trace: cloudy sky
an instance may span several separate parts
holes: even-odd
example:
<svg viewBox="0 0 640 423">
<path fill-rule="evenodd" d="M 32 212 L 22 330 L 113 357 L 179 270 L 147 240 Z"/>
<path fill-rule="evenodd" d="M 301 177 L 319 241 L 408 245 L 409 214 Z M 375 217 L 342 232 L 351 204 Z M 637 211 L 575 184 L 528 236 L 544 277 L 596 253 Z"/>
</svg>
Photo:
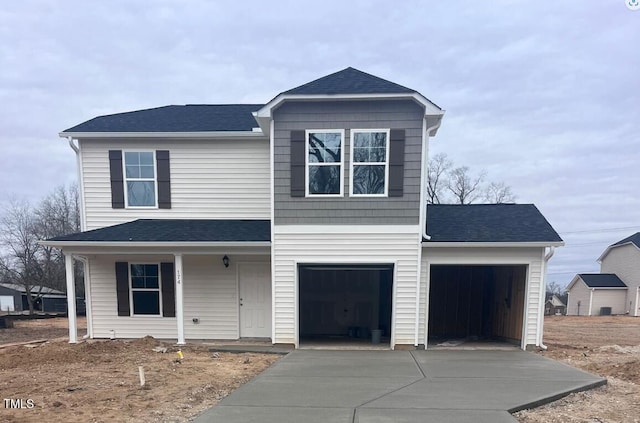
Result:
<svg viewBox="0 0 640 423">
<path fill-rule="evenodd" d="M 0 196 L 4 199 L 15 196 L 36 202 L 59 184 L 75 181 L 76 174 L 74 154 L 57 133 L 94 116 L 170 104 L 266 102 L 280 92 L 350 65 L 417 90 L 447 110 L 442 128 L 432 144 L 432 154 L 445 153 L 459 165 L 487 171 L 490 179 L 508 183 L 517 195 L 517 202 L 535 203 L 567 242 L 550 263 L 550 279 L 566 285 L 576 272 L 598 271 L 597 258 L 607 245 L 640 230 L 640 11 L 629 11 L 622 0 L 540 2 L 536 1 L 384 1 L 177 1 L 31 1 L 4 2 L 0 11 L 0 179 Z"/>
</svg>

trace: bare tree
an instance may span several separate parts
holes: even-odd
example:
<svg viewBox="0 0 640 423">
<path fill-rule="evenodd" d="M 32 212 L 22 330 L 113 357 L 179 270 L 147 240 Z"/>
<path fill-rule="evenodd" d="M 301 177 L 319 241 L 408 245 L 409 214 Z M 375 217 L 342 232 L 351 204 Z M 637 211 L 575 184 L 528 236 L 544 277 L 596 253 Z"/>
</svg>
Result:
<svg viewBox="0 0 640 423">
<path fill-rule="evenodd" d="M 67 187 L 61 185 L 45 198 L 34 211 L 36 236 L 40 239 L 46 239 L 61 235 L 80 231 L 80 219 L 78 190 L 76 185 L 71 185 Z M 43 275 L 43 285 L 63 291 L 66 287 L 64 257 L 61 250 L 48 246 L 42 246 L 40 256 Z M 78 268 L 76 272 L 76 280 L 82 279 Z M 80 285 L 80 292 L 84 291 Z"/>
<path fill-rule="evenodd" d="M 447 187 L 453 195 L 456 204 L 468 204 L 472 203 L 482 196 L 482 183 L 485 177 L 485 170 L 476 175 L 472 175 L 469 168 L 466 166 L 462 166 L 454 169 L 449 172 L 449 178 Z"/>
<path fill-rule="evenodd" d="M 485 200 L 487 203 L 494 204 L 512 203 L 515 202 L 516 197 L 511 190 L 511 187 L 506 185 L 502 182 L 491 182 L 485 190 Z"/>
<path fill-rule="evenodd" d="M 0 258 L 0 272 L 4 281 L 20 285 L 25 290 L 30 313 L 34 312 L 34 300 L 42 295 L 42 287 L 49 287 L 64 291 L 66 286 L 64 257 L 60 250 L 38 244 L 40 240 L 78 231 L 80 230 L 80 219 L 78 193 L 75 184 L 68 187 L 61 186 L 57 188 L 34 209 L 28 202 L 12 200 L 4 210 L 0 219 L 0 244 L 3 248 L 3 254 Z M 77 292 L 83 293 L 82 273 L 80 267 L 76 266 L 75 270 L 78 283 Z M 36 293 L 35 287 L 39 288 Z"/>
<path fill-rule="evenodd" d="M 34 287 L 39 285 L 42 275 L 38 261 L 38 257 L 42 247 L 38 243 L 38 239 L 35 229 L 36 224 L 32 208 L 28 203 L 11 200 L 0 221 L 0 241 L 6 253 L 0 260 L 0 267 L 5 275 L 11 282 L 19 285 L 25 289 L 30 314 L 34 312 L 34 295 L 40 294 L 33 292 Z"/>
<path fill-rule="evenodd" d="M 444 198 L 444 191 L 448 183 L 447 173 L 452 166 L 452 162 L 443 152 L 434 156 L 429 162 L 429 166 L 427 174 L 427 202 L 430 204 L 439 204 L 443 202 Z"/>
</svg>

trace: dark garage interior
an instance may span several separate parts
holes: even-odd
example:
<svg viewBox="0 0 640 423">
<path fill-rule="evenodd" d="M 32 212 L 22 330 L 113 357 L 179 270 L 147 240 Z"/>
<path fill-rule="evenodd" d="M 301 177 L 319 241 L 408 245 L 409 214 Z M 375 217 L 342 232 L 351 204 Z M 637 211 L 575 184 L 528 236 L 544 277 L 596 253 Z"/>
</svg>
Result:
<svg viewBox="0 0 640 423">
<path fill-rule="evenodd" d="M 520 343 L 522 336 L 527 267 L 526 265 L 502 265 L 488 266 L 466 265 L 432 265 L 430 271 L 429 312 L 428 330 L 430 344 L 451 340 L 484 341 L 504 341 L 516 344 Z"/>
<path fill-rule="evenodd" d="M 300 342 L 310 341 L 319 342 L 353 342 L 372 343 L 379 335 L 381 343 L 388 343 L 390 339 L 392 302 L 393 265 L 299 265 L 299 328 Z"/>
</svg>

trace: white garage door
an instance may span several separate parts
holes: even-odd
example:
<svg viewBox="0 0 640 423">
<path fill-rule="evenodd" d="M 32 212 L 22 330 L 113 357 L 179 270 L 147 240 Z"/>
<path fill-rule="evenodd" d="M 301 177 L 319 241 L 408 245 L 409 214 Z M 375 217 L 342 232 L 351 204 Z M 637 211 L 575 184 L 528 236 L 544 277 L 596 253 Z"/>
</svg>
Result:
<svg viewBox="0 0 640 423">
<path fill-rule="evenodd" d="M 14 297 L 12 296 L 0 296 L 0 311 L 14 311 Z"/>
</svg>

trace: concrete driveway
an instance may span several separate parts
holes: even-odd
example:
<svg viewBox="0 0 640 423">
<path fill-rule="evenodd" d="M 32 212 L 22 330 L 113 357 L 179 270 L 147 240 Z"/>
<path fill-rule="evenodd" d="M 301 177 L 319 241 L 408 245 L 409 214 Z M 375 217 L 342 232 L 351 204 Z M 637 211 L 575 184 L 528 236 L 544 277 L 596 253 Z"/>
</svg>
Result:
<svg viewBox="0 0 640 423">
<path fill-rule="evenodd" d="M 547 358 L 523 351 L 334 351 L 296 350 L 196 419 L 197 423 L 212 422 L 323 422 L 366 423 L 434 421 L 479 422 L 516 422 L 510 412 L 541 405 L 573 392 L 587 389 L 606 384 L 606 380 Z"/>
</svg>

